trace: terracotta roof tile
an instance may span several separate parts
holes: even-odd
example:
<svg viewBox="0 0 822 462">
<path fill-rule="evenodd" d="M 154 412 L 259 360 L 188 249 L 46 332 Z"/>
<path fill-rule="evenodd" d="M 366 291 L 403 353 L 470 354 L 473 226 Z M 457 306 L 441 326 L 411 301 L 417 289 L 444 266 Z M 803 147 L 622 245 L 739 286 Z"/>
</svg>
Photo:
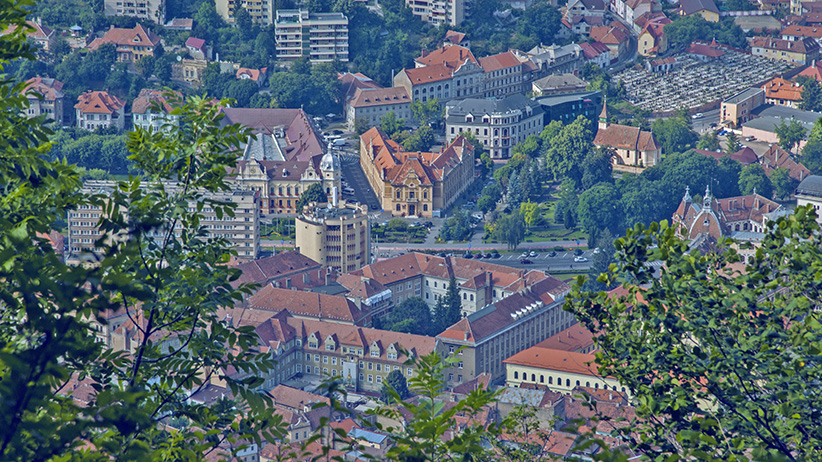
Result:
<svg viewBox="0 0 822 462">
<path fill-rule="evenodd" d="M 169 103 L 164 90 L 148 89 L 142 89 L 137 97 L 132 103 L 132 113 L 145 114 L 149 109 L 154 101 L 158 102 L 166 114 L 170 113 L 173 109 Z M 175 92 L 177 97 L 182 99 L 182 94 Z"/>
<path fill-rule="evenodd" d="M 751 47 L 759 47 L 772 50 L 805 54 L 812 54 L 818 52 L 820 46 L 818 42 L 812 38 L 806 37 L 800 40 L 793 41 L 760 36 L 752 38 Z"/>
<path fill-rule="evenodd" d="M 458 45 L 451 46 L 443 46 L 431 52 L 425 53 L 414 61 L 423 66 L 442 65 L 453 70 L 457 69 L 466 62 L 470 61 L 476 64 L 480 64 L 469 49 Z"/>
<path fill-rule="evenodd" d="M 321 319 L 346 322 L 357 324 L 364 322 L 366 314 L 351 301 L 341 296 L 330 295 L 279 288 L 268 285 L 249 297 L 247 304 L 247 309 L 274 312 L 287 311 L 293 315 Z"/>
<path fill-rule="evenodd" d="M 803 87 L 779 77 L 776 77 L 763 85 L 762 87 L 765 91 L 765 97 L 768 98 L 793 101 L 801 101 L 802 99 L 801 92 Z"/>
<path fill-rule="evenodd" d="M 62 89 L 64 84 L 60 81 L 52 78 L 45 78 L 37 76 L 26 81 L 27 84 L 25 92 L 27 95 L 39 94 L 43 96 L 44 100 L 48 101 L 52 101 L 63 97 Z"/>
<path fill-rule="evenodd" d="M 84 113 L 100 113 L 111 114 L 123 108 L 125 104 L 123 101 L 105 91 L 88 91 L 78 96 L 78 102 L 74 107 Z"/>
<path fill-rule="evenodd" d="M 357 108 L 406 103 L 410 104 L 411 101 L 404 87 L 393 87 L 390 88 L 357 89 L 348 104 L 353 107 Z"/>
<path fill-rule="evenodd" d="M 144 46 L 155 46 L 160 43 L 160 37 L 145 28 L 142 25 L 138 24 L 132 29 L 112 28 L 107 31 L 103 37 L 95 39 L 89 46 L 89 50 L 97 50 L 102 44 L 109 43 L 119 47 Z"/>
<path fill-rule="evenodd" d="M 520 66 L 523 64 L 512 51 L 507 51 L 505 52 L 480 58 L 479 63 L 485 73 L 498 70 Z"/>
</svg>

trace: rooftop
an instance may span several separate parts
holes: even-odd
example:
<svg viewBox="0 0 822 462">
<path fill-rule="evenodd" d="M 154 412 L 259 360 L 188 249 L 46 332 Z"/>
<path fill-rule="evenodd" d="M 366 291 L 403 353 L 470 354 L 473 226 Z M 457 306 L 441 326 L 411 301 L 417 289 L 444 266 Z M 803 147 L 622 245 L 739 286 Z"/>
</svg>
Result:
<svg viewBox="0 0 822 462">
<path fill-rule="evenodd" d="M 822 176 L 816 175 L 812 175 L 805 178 L 799 185 L 796 190 L 796 195 L 804 195 L 817 197 L 822 198 Z"/>
<path fill-rule="evenodd" d="M 761 88 L 753 87 L 744 90 L 730 97 L 723 101 L 723 103 L 733 104 L 737 104 L 747 99 L 752 97 L 757 94 L 765 91 Z"/>
</svg>

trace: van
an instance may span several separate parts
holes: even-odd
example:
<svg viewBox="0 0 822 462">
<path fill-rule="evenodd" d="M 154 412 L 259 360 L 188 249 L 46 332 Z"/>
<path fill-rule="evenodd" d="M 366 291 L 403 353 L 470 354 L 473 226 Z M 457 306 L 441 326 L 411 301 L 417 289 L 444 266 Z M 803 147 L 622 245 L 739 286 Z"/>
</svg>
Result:
<svg viewBox="0 0 822 462">
<path fill-rule="evenodd" d="M 341 147 L 346 145 L 346 140 L 341 138 L 337 138 L 332 141 L 333 146 Z"/>
</svg>

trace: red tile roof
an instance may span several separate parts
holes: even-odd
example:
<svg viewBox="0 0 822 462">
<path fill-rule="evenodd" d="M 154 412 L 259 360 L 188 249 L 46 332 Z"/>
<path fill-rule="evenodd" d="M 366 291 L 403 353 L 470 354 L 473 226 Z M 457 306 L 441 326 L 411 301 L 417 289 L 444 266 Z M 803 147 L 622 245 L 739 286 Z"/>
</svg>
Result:
<svg viewBox="0 0 822 462">
<path fill-rule="evenodd" d="M 550 349 L 575 352 L 591 348 L 594 344 L 594 334 L 581 324 L 576 324 L 564 330 L 535 345 L 535 346 Z"/>
<path fill-rule="evenodd" d="M 616 124 L 609 124 L 608 128 L 598 130 L 593 143 L 598 146 L 609 146 L 614 148 L 644 151 L 652 151 L 660 148 L 651 132 L 641 130 L 637 127 L 628 126 Z"/>
<path fill-rule="evenodd" d="M 594 377 L 600 377 L 598 370 L 598 366 L 595 364 L 596 356 L 592 354 L 580 353 L 569 351 L 558 350 L 539 346 L 533 346 L 504 360 L 503 364 L 509 364 L 533 367 L 542 369 L 572 373 Z"/>
<path fill-rule="evenodd" d="M 187 47 L 189 47 L 202 51 L 205 45 L 205 40 L 203 39 L 192 37 L 190 37 L 186 40 L 185 45 Z"/>
<path fill-rule="evenodd" d="M 394 87 L 390 88 L 357 89 L 348 104 L 355 108 L 407 103 L 410 104 L 411 101 L 404 87 Z"/>
<path fill-rule="evenodd" d="M 596 41 L 591 43 L 585 42 L 581 43 L 580 46 L 582 49 L 583 54 L 586 59 L 594 59 L 603 54 L 609 53 L 610 51 L 607 46 L 601 42 Z"/>
<path fill-rule="evenodd" d="M 765 97 L 768 98 L 798 102 L 802 100 L 801 92 L 803 87 L 779 77 L 775 77 L 761 87 L 765 90 Z"/>
<path fill-rule="evenodd" d="M 822 38 L 822 27 L 794 25 L 790 25 L 781 31 L 781 36 L 809 37 L 813 38 L 818 39 Z"/>
<path fill-rule="evenodd" d="M 630 36 L 620 28 L 610 25 L 608 26 L 601 26 L 591 27 L 590 36 L 593 40 L 601 42 L 605 44 L 610 44 L 614 45 L 623 43 L 627 41 Z"/>
<path fill-rule="evenodd" d="M 237 286 L 243 283 L 249 283 L 266 284 L 274 280 L 299 275 L 305 272 L 316 272 L 322 268 L 321 264 L 296 251 L 287 251 L 274 255 L 238 265 L 237 269 L 242 270 L 242 275 L 231 284 Z M 322 285 L 326 282 L 315 276 L 311 279 L 314 283 L 307 287 L 313 287 Z M 303 277 L 294 278 L 292 283 L 294 287 L 302 288 Z"/>
<path fill-rule="evenodd" d="M 319 403 L 330 405 L 330 399 L 326 397 L 284 385 L 279 385 L 268 392 L 276 404 L 299 412 L 304 411 L 306 407 L 310 408 Z"/>
<path fill-rule="evenodd" d="M 113 44 L 118 47 L 149 46 L 153 47 L 160 43 L 160 37 L 145 28 L 142 25 L 138 24 L 132 29 L 110 28 L 103 36 L 92 41 L 88 48 L 91 50 L 97 50 L 102 44 L 109 43 Z"/>
<path fill-rule="evenodd" d="M 727 156 L 739 162 L 743 165 L 747 165 L 758 162 L 758 157 L 754 151 L 749 147 L 746 147 L 734 153 L 728 154 L 722 151 L 719 152 L 715 151 L 694 149 L 693 151 L 697 153 L 715 158 L 718 162 L 723 157 Z"/>
<path fill-rule="evenodd" d="M 774 143 L 760 158 L 760 162 L 768 176 L 777 168 L 783 168 L 787 169 L 791 177 L 800 182 L 805 178 L 811 174 L 810 170 L 802 164 L 795 161 L 789 153 Z"/>
<path fill-rule="evenodd" d="M 80 109 L 81 113 L 100 113 L 111 114 L 123 108 L 125 104 L 122 100 L 104 91 L 88 91 L 78 96 L 78 103 L 73 107 Z"/>
<path fill-rule="evenodd" d="M 60 81 L 52 78 L 35 77 L 26 81 L 27 84 L 25 94 L 34 96 L 36 94 L 42 95 L 45 101 L 52 101 L 63 97 L 62 89 L 64 84 Z"/>
<path fill-rule="evenodd" d="M 481 58 L 479 61 L 480 65 L 486 73 L 498 70 L 520 66 L 522 66 L 522 63 L 513 52 L 509 51 Z"/>
<path fill-rule="evenodd" d="M 287 311 L 293 315 L 314 318 L 321 320 L 326 320 L 346 322 L 354 324 L 361 324 L 365 321 L 366 313 L 345 297 L 280 288 L 269 285 L 264 287 L 248 298 L 246 309 L 271 312 Z"/>
<path fill-rule="evenodd" d="M 257 82 L 262 78 L 264 78 L 268 68 L 256 69 L 242 68 L 242 67 L 237 70 L 236 75 L 235 75 L 237 79 L 248 79 Z"/>
<path fill-rule="evenodd" d="M 413 85 L 435 82 L 450 79 L 452 71 L 453 70 L 442 64 L 436 64 L 419 68 L 409 69 L 405 69 L 401 72 L 405 72 L 412 84 Z"/>
<path fill-rule="evenodd" d="M 414 61 L 423 66 L 442 65 L 455 70 L 468 61 L 478 64 L 477 60 L 469 49 L 458 45 L 451 46 L 443 46 L 431 52 L 423 52 L 423 55 Z"/>
<path fill-rule="evenodd" d="M 149 89 L 142 89 L 137 97 L 132 104 L 132 113 L 145 114 L 155 101 L 159 103 L 165 113 L 170 113 L 173 109 L 168 101 L 165 90 Z M 175 92 L 178 97 L 182 99 L 182 94 Z"/>
<path fill-rule="evenodd" d="M 793 41 L 789 40 L 776 39 L 771 37 L 763 37 L 754 37 L 751 41 L 751 47 L 758 47 L 766 49 L 804 54 L 812 54 L 818 52 L 820 47 L 819 43 L 812 38 L 808 37 L 798 40 Z"/>
<path fill-rule="evenodd" d="M 222 108 L 221 112 L 227 116 L 223 119 L 224 124 L 238 123 L 255 131 L 270 135 L 284 127 L 287 145 L 283 149 L 287 159 L 308 162 L 313 156 L 322 156 L 325 152 L 325 144 L 315 130 L 315 126 L 305 112 L 301 109 L 278 109 L 228 108 Z"/>
<path fill-rule="evenodd" d="M 822 81 L 822 61 L 818 61 L 820 62 L 815 62 L 810 66 L 805 69 L 798 74 L 798 76 L 802 76 L 811 77 L 818 81 Z"/>
<path fill-rule="evenodd" d="M 696 42 L 692 42 L 686 51 L 687 53 L 700 55 L 708 57 L 716 58 L 721 56 L 726 53 L 717 47 Z"/>
<path fill-rule="evenodd" d="M 466 37 L 466 34 L 458 32 L 452 30 L 448 30 L 445 35 L 444 40 L 449 42 L 455 45 L 460 45 Z"/>
</svg>

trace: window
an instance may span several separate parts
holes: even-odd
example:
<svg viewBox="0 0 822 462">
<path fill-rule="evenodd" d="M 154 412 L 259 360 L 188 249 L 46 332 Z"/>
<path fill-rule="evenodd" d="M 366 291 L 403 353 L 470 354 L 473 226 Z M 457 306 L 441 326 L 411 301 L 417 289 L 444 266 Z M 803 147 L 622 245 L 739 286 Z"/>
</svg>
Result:
<svg viewBox="0 0 822 462">
<path fill-rule="evenodd" d="M 323 364 L 328 364 L 328 358 L 327 356 L 323 356 Z"/>
<path fill-rule="evenodd" d="M 407 376 L 411 377 L 413 373 L 413 369 L 411 368 L 407 368 Z"/>
<path fill-rule="evenodd" d="M 374 382 L 373 381 L 373 375 L 369 374 L 367 380 L 370 383 Z"/>
<path fill-rule="evenodd" d="M 463 362 L 461 361 L 456 364 L 458 364 L 458 368 L 461 369 L 463 369 Z"/>
<path fill-rule="evenodd" d="M 449 373 L 448 381 L 450 382 L 453 381 L 454 377 L 454 374 L 453 373 Z"/>
<path fill-rule="evenodd" d="M 535 374 L 532 373 L 531 376 L 531 380 L 532 382 L 536 382 L 536 378 Z"/>
<path fill-rule="evenodd" d="M 545 382 L 544 377 L 544 375 L 540 375 L 540 383 L 544 383 Z"/>
<path fill-rule="evenodd" d="M 514 379 L 518 379 L 519 378 L 518 375 L 519 375 L 517 371 L 514 371 Z"/>
<path fill-rule="evenodd" d="M 368 370 L 373 370 L 373 363 L 369 362 L 368 365 Z"/>
<path fill-rule="evenodd" d="M 460 383 L 462 382 L 463 378 L 463 376 L 462 375 L 458 375 L 457 378 L 457 382 Z"/>
<path fill-rule="evenodd" d="M 381 372 L 382 370 L 382 365 L 379 363 L 377 363 L 376 366 L 376 370 Z"/>
</svg>

